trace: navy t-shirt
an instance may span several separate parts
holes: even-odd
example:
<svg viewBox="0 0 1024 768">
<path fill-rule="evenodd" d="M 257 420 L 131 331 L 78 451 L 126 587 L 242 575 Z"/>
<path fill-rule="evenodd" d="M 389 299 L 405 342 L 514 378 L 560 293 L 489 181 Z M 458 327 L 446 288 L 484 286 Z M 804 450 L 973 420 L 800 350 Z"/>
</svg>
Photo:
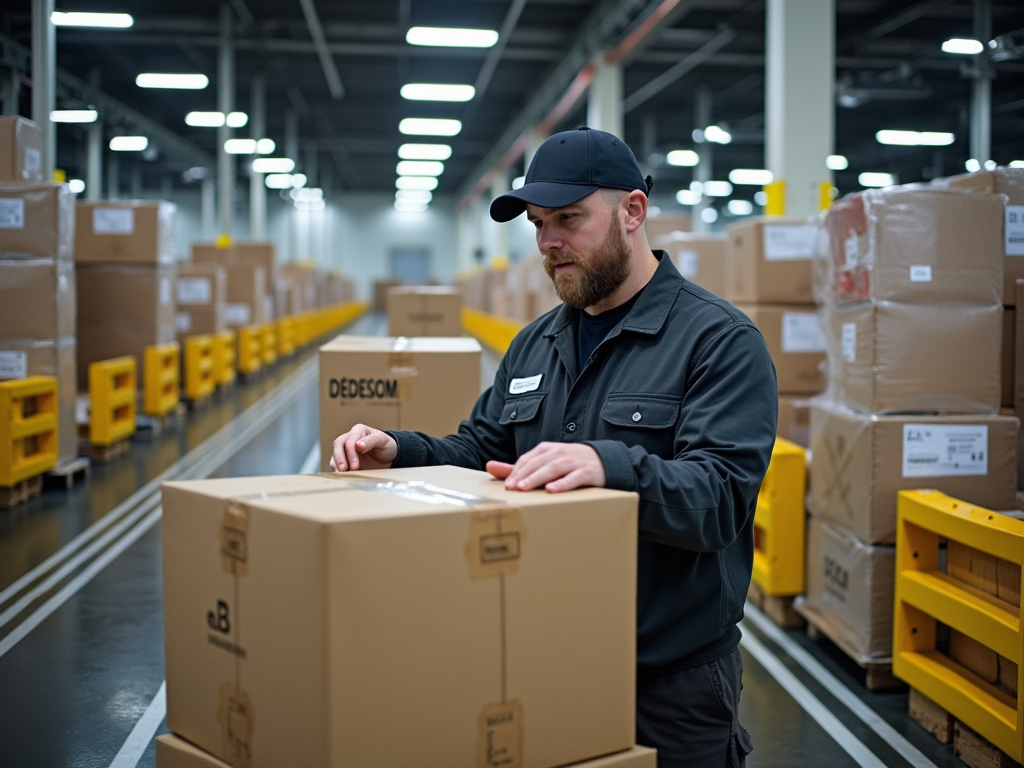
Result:
<svg viewBox="0 0 1024 768">
<path fill-rule="evenodd" d="M 627 315 L 639 298 L 643 291 L 641 288 L 631 299 L 619 306 L 596 315 L 591 315 L 580 309 L 577 337 L 577 367 L 579 371 L 583 370 L 594 351 L 607 336 L 610 331 Z"/>
</svg>

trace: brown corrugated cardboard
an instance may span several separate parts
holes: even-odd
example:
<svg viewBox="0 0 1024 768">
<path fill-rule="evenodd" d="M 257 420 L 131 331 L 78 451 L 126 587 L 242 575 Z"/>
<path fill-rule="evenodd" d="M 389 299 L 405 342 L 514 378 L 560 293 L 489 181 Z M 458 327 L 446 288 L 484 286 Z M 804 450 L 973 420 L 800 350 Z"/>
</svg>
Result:
<svg viewBox="0 0 1024 768">
<path fill-rule="evenodd" d="M 224 323 L 230 327 L 241 326 L 266 322 L 267 287 L 265 272 L 262 267 L 244 264 L 228 263 L 225 267 L 227 274 L 227 301 L 224 312 Z"/>
<path fill-rule="evenodd" d="M 1001 407 L 1013 407 L 1015 402 L 1016 350 L 1016 311 L 1014 307 L 1004 307 L 1001 358 Z"/>
<path fill-rule="evenodd" d="M 803 396 L 779 395 L 779 402 L 777 435 L 805 447 L 810 445 L 810 400 Z"/>
<path fill-rule="evenodd" d="M 1018 313 L 1014 312 L 1015 325 L 1014 340 L 1014 407 L 1019 414 L 1024 412 L 1024 350 L 1019 347 L 1024 344 L 1024 318 L 1024 312 Z M 1016 287 L 1017 305 L 1024 307 L 1024 280 L 1020 280 Z"/>
<path fill-rule="evenodd" d="M 660 214 L 656 216 L 648 216 L 645 223 L 648 242 L 652 243 L 676 232 L 688 232 L 691 228 L 691 221 L 690 216 L 683 214 Z"/>
<path fill-rule="evenodd" d="M 263 267 L 269 280 L 276 278 L 277 268 L 276 244 L 272 242 L 241 242 L 233 244 L 233 258 L 240 262 Z"/>
<path fill-rule="evenodd" d="M 833 203 L 827 215 L 828 254 L 817 274 L 825 279 L 818 292 L 821 301 L 847 303 L 872 300 L 922 302 L 1000 303 L 1003 290 L 1003 199 L 998 195 L 974 194 L 958 190 L 910 185 L 901 187 L 867 190 Z"/>
<path fill-rule="evenodd" d="M 442 337 L 462 335 L 462 293 L 460 288 L 448 286 L 402 286 L 389 289 L 387 296 L 389 331 L 390 336 L 415 336 Z"/>
<path fill-rule="evenodd" d="M 0 116 L 0 181 L 41 181 L 43 177 L 42 172 L 42 149 L 43 143 L 42 128 L 36 123 L 21 116 Z"/>
<path fill-rule="evenodd" d="M 75 238 L 75 196 L 66 184 L 38 181 L 34 182 L 0 182 L 0 257 L 7 259 L 39 257 L 69 261 L 74 258 Z"/>
<path fill-rule="evenodd" d="M 1010 509 L 1015 504 L 1017 418 L 995 415 L 928 416 L 924 415 L 866 416 L 826 402 L 813 402 L 811 410 L 811 448 L 814 459 L 814 481 L 811 485 L 811 508 L 814 514 L 838 524 L 869 544 L 895 542 L 897 491 L 924 487 L 936 489 L 963 500 L 992 509 Z"/>
<path fill-rule="evenodd" d="M 724 297 L 731 302 L 808 304 L 814 301 L 812 286 L 812 261 L 818 236 L 818 228 L 803 221 L 768 218 L 752 218 L 728 228 L 725 249 L 725 274 Z"/>
<path fill-rule="evenodd" d="M 84 392 L 88 387 L 88 363 L 132 354 L 137 360 L 138 382 L 141 388 L 144 382 L 143 362 L 145 346 L 174 342 L 176 305 L 174 293 L 175 266 L 111 265 L 78 265 L 77 274 L 78 319 L 77 325 L 79 386 Z"/>
<path fill-rule="evenodd" d="M 848 403 L 869 412 L 941 412 L 945 413 L 996 412 L 1001 396 L 1000 364 L 1002 323 L 1002 305 L 877 302 L 826 308 L 826 328 L 830 347 L 828 381 L 830 399 Z"/>
<path fill-rule="evenodd" d="M 825 384 L 825 355 L 827 344 L 816 309 L 807 305 L 750 305 L 738 304 L 737 308 L 746 314 L 757 326 L 767 345 L 776 369 L 779 392 L 783 394 L 814 394 L 821 391 Z"/>
<path fill-rule="evenodd" d="M 1004 265 L 1003 304 L 1013 305 L 1016 299 L 1015 283 L 1019 279 L 1024 279 L 1024 169 L 1002 167 L 994 170 L 960 175 L 945 179 L 941 183 L 951 188 L 981 193 L 994 193 L 1003 195 L 1007 197 L 1002 233 L 1005 258 Z"/>
<path fill-rule="evenodd" d="M 437 338 L 416 337 L 401 339 L 341 335 L 320 348 L 320 411 L 321 467 L 328 469 L 334 439 L 359 422 L 378 429 L 396 429 L 420 431 L 439 437 L 457 432 L 460 422 L 467 419 L 480 394 L 480 346 L 474 339 L 453 337 Z"/>
<path fill-rule="evenodd" d="M 895 548 L 891 546 L 869 546 L 841 529 L 813 516 L 808 519 L 806 589 L 801 608 L 812 615 L 816 624 L 835 642 L 862 662 L 884 659 L 892 655 Z"/>
<path fill-rule="evenodd" d="M 218 333 L 226 328 L 224 317 L 227 296 L 227 268 L 223 265 L 215 263 L 183 263 L 178 265 L 178 272 L 176 282 L 176 302 L 177 308 L 175 323 L 179 342 L 183 343 L 186 336 Z"/>
<path fill-rule="evenodd" d="M 76 208 L 75 260 L 79 263 L 130 263 L 156 265 L 166 265 L 175 263 L 175 231 L 176 205 L 166 201 L 121 200 L 99 202 L 79 201 Z"/>
<path fill-rule="evenodd" d="M 479 749 L 500 749 L 510 765 L 559 766 L 629 748 L 634 744 L 636 531 L 637 495 L 594 489 L 558 494 L 510 492 L 486 474 L 452 466 L 323 476 L 288 476 L 213 480 L 163 484 L 163 567 L 168 728 L 202 749 L 237 765 L 241 754 L 252 768 L 298 765 L 370 768 L 413 765 L 484 766 Z"/>
<path fill-rule="evenodd" d="M 51 340 L 75 335 L 76 301 L 74 262 L 43 258 L 8 260 L 0 259 L 0 337 L 31 340 Z"/>
<path fill-rule="evenodd" d="M 720 297 L 725 291 L 725 236 L 721 234 L 698 234 L 676 231 L 650 242 L 654 248 L 662 248 L 668 252 L 672 261 L 683 277 Z"/>
<path fill-rule="evenodd" d="M 373 307 L 374 311 L 383 312 L 387 312 L 387 295 L 390 288 L 401 285 L 401 281 L 391 278 L 386 278 L 374 281 L 373 286 Z"/>
</svg>

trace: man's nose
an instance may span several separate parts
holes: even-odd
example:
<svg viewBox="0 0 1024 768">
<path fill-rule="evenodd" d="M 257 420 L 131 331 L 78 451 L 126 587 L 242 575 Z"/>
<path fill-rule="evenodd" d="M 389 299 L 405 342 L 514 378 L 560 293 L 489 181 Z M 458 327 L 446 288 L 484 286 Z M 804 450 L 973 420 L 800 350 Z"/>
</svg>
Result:
<svg viewBox="0 0 1024 768">
<path fill-rule="evenodd" d="M 556 228 L 544 224 L 538 229 L 537 238 L 538 247 L 541 253 L 560 250 L 564 244 L 563 240 L 557 233 Z"/>
</svg>

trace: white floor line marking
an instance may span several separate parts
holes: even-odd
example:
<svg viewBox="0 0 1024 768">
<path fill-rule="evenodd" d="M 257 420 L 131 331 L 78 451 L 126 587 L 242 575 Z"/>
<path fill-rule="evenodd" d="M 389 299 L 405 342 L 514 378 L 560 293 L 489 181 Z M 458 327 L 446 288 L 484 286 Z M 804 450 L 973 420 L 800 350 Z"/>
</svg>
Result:
<svg viewBox="0 0 1024 768">
<path fill-rule="evenodd" d="M 129 735 L 110 765 L 110 768 L 135 768 L 164 719 L 166 715 L 166 681 L 164 681 L 141 717 L 137 722 Z"/>
<path fill-rule="evenodd" d="M 781 648 L 819 683 L 909 763 L 917 768 L 937 768 L 936 764 L 930 760 L 868 705 L 831 673 L 809 653 L 785 633 L 757 608 L 748 603 L 745 607 L 746 617 L 764 634 Z"/>
<path fill-rule="evenodd" d="M 313 444 L 311 449 L 298 471 L 298 474 L 311 474 L 319 472 L 320 466 L 320 449 L 319 440 Z"/>
<path fill-rule="evenodd" d="M 751 632 L 745 632 L 740 643 L 787 692 L 800 706 L 861 768 L 885 768 L 885 764 L 862 742 L 816 697 Z"/>
</svg>

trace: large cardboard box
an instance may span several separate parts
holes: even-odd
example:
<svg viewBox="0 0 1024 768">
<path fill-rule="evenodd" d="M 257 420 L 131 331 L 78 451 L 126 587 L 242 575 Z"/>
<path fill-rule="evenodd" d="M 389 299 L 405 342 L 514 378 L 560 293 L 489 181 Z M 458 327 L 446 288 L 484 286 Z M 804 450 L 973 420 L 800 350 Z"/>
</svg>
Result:
<svg viewBox="0 0 1024 768">
<path fill-rule="evenodd" d="M 42 172 L 42 152 L 43 140 L 42 129 L 37 123 L 19 116 L 0 116 L 0 181 L 41 181 L 43 177 Z"/>
<path fill-rule="evenodd" d="M 123 200 L 119 201 L 79 201 L 76 208 L 75 259 L 78 263 L 128 263 L 154 265 L 167 265 L 175 263 L 175 231 L 176 205 L 166 201 Z"/>
<path fill-rule="evenodd" d="M 936 412 L 945 413 L 996 412 L 1001 398 L 1002 305 L 874 302 L 829 307 L 825 310 L 829 347 L 828 396 L 870 412 Z"/>
<path fill-rule="evenodd" d="M 691 217 L 686 214 L 660 214 L 656 216 L 648 216 L 645 223 L 648 241 L 652 243 L 678 232 L 688 232 L 691 228 Z"/>
<path fill-rule="evenodd" d="M 58 260 L 51 258 L 26 258 L 22 259 L 0 259 L 0 337 L 31 340 L 53 340 L 75 335 L 76 313 L 75 271 L 73 262 Z"/>
<path fill-rule="evenodd" d="M 227 326 L 234 327 L 267 322 L 267 286 L 265 269 L 258 266 L 229 262 L 224 266 L 227 273 L 227 300 L 224 311 L 224 321 Z"/>
<path fill-rule="evenodd" d="M 960 175 L 945 179 L 941 183 L 953 189 L 961 189 L 979 193 L 998 194 L 1006 196 L 1002 236 L 1005 258 L 1004 265 L 1003 304 L 1014 305 L 1016 298 L 1015 282 L 1024 278 L 1024 168 L 999 167 L 994 170 Z"/>
<path fill-rule="evenodd" d="M 634 742 L 637 495 L 598 489 L 559 494 L 510 492 L 486 473 L 447 466 L 320 476 L 285 476 L 164 483 L 163 567 L 168 729 L 229 763 L 261 768 L 289 765 L 355 767 L 519 765 L 548 768 L 630 748 Z"/>
<path fill-rule="evenodd" d="M 672 261 L 684 278 L 704 288 L 715 295 L 722 296 L 725 291 L 725 249 L 726 239 L 723 234 L 697 234 L 688 232 L 674 231 L 651 242 L 653 246 L 667 251 Z"/>
<path fill-rule="evenodd" d="M 780 395 L 777 428 L 777 436 L 793 442 L 806 448 L 810 446 L 810 407 L 811 401 L 804 396 L 796 395 Z"/>
<path fill-rule="evenodd" d="M 859 192 L 833 204 L 827 213 L 828 255 L 824 262 L 825 284 L 820 292 L 826 301 L 845 303 L 873 300 L 918 302 L 1001 303 L 1003 291 L 1003 198 L 993 194 L 974 194 L 958 190 L 909 185 L 881 190 L 875 189 Z"/>
<path fill-rule="evenodd" d="M 401 281 L 394 278 L 385 278 L 383 279 L 375 280 L 373 284 L 373 310 L 379 312 L 387 312 L 387 299 L 388 291 L 393 287 L 401 285 Z"/>
<path fill-rule="evenodd" d="M 462 291 L 458 287 L 446 286 L 402 286 L 391 288 L 387 293 L 389 331 L 390 336 L 402 336 L 445 337 L 462 335 Z"/>
<path fill-rule="evenodd" d="M 931 487 L 976 505 L 994 509 L 1009 509 L 1014 506 L 1016 490 L 1017 433 L 1019 422 L 1015 417 L 995 415 L 930 416 L 926 415 L 866 416 L 827 402 L 814 402 L 811 409 L 811 448 L 814 459 L 814 481 L 811 485 L 811 508 L 814 514 L 838 524 L 867 543 L 895 543 L 897 491 Z"/>
<path fill-rule="evenodd" d="M 0 182 L 0 257 L 6 259 L 40 257 L 69 261 L 74 258 L 75 238 L 75 197 L 68 185 L 52 182 Z"/>
<path fill-rule="evenodd" d="M 146 346 L 174 342 L 176 305 L 174 293 L 175 266 L 113 265 L 78 265 L 76 277 L 78 312 L 77 328 L 79 386 L 85 392 L 88 388 L 88 367 L 91 362 L 132 354 L 137 360 L 137 381 L 140 387 L 144 384 L 144 351 Z"/>
<path fill-rule="evenodd" d="M 75 417 L 76 385 L 76 340 L 73 335 L 59 339 L 50 340 L 0 339 L 0 380 L 24 378 L 37 375 L 58 377 L 58 465 L 77 457 L 77 430 Z"/>
<path fill-rule="evenodd" d="M 468 418 L 480 394 L 480 346 L 475 339 L 452 337 L 439 338 L 417 337 L 403 339 L 340 335 L 319 349 L 321 468 L 328 470 L 334 440 L 358 423 L 381 429 L 420 431 L 438 437 L 456 433 L 460 423 Z"/>
<path fill-rule="evenodd" d="M 770 218 L 751 218 L 729 227 L 724 251 L 725 261 L 724 298 L 732 302 L 808 304 L 814 301 L 812 286 L 812 260 L 818 247 L 819 227 L 802 221 Z"/>
<path fill-rule="evenodd" d="M 1015 307 L 1004 307 L 1003 318 L 1003 329 L 1001 353 L 1001 408 L 1014 407 L 1015 401 L 1016 364 L 1017 314 Z"/>
<path fill-rule="evenodd" d="M 871 546 L 824 520 L 811 516 L 808 520 L 806 575 L 805 595 L 798 602 L 799 609 L 812 617 L 816 625 L 849 654 L 861 662 L 884 660 L 892 655 L 895 546 Z"/>
<path fill-rule="evenodd" d="M 779 392 L 785 394 L 813 394 L 823 391 L 825 384 L 825 357 L 827 342 L 815 307 L 806 305 L 748 305 L 738 304 L 737 308 L 746 314 L 757 326 L 767 345 L 776 369 Z"/>
<path fill-rule="evenodd" d="M 225 328 L 224 316 L 227 297 L 227 270 L 225 266 L 214 263 L 183 263 L 178 265 L 178 272 L 176 282 L 176 302 L 177 310 L 175 320 L 179 341 L 183 342 L 185 336 L 218 333 Z"/>
<path fill-rule="evenodd" d="M 242 263 L 263 267 L 269 281 L 275 279 L 277 274 L 277 267 L 276 244 L 272 242 L 262 242 L 253 241 L 235 243 L 232 249 L 232 258 Z"/>
</svg>

